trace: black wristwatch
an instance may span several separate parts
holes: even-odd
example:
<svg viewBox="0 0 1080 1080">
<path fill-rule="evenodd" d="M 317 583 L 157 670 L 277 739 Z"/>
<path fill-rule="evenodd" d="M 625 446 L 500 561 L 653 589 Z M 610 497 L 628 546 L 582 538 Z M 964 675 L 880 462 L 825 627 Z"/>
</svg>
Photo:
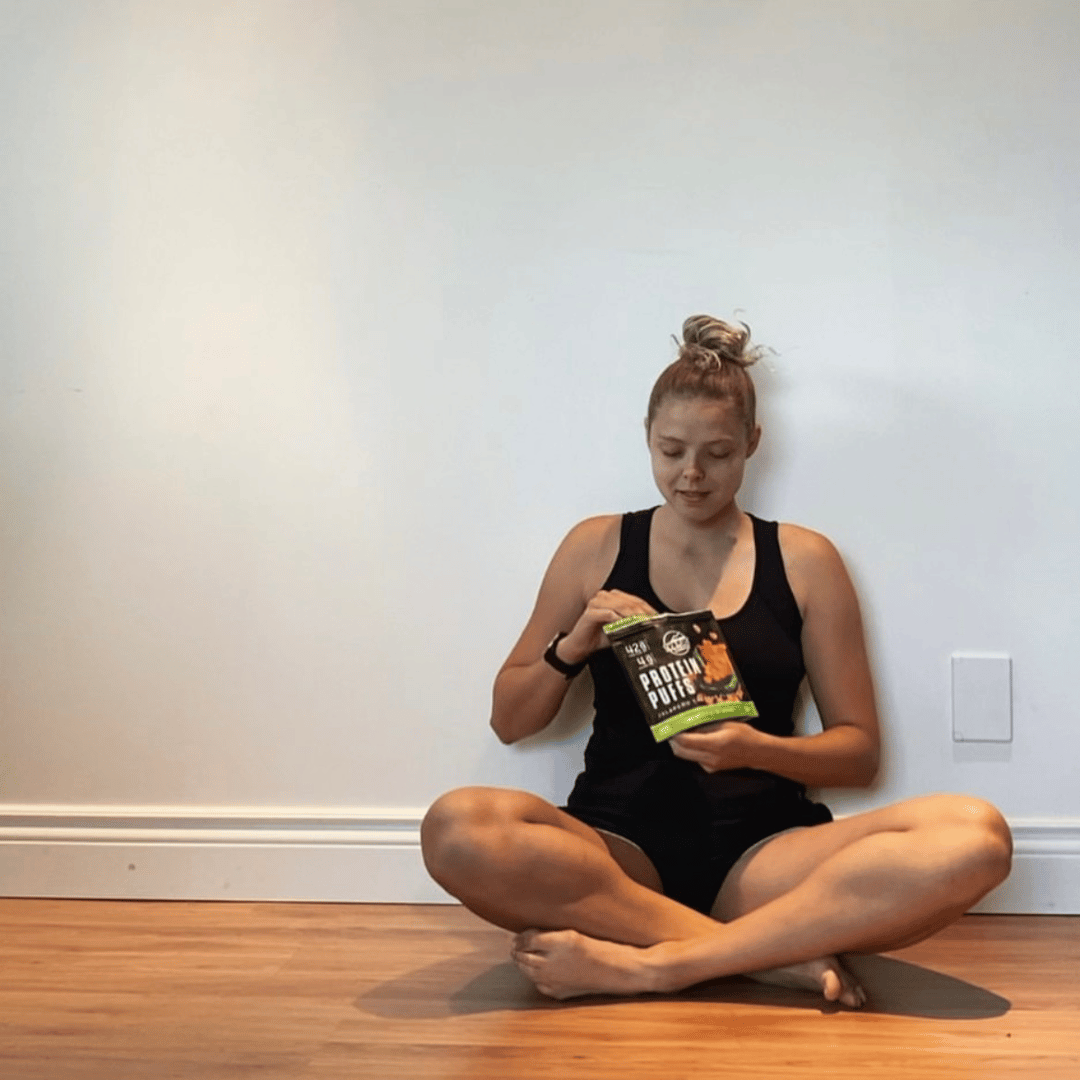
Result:
<svg viewBox="0 0 1080 1080">
<path fill-rule="evenodd" d="M 557 654 L 556 649 L 559 642 L 568 635 L 564 632 L 559 632 L 552 640 L 543 655 L 543 660 L 550 666 L 563 675 L 569 680 L 578 675 L 587 665 L 587 659 L 575 664 L 566 664 Z"/>
</svg>

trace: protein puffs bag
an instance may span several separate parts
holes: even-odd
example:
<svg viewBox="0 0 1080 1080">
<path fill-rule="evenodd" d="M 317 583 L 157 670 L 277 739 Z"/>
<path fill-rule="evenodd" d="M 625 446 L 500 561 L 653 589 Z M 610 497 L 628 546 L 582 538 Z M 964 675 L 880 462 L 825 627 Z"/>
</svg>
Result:
<svg viewBox="0 0 1080 1080">
<path fill-rule="evenodd" d="M 630 679 L 657 743 L 691 728 L 727 720 L 753 718 L 759 714 L 740 677 L 716 619 L 710 610 L 689 612 L 629 616 L 602 627 L 616 656 Z"/>
</svg>

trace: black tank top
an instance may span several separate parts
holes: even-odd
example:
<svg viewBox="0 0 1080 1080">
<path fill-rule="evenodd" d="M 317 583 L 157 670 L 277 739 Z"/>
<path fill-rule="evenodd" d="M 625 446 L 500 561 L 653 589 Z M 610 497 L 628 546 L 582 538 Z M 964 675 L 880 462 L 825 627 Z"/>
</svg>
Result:
<svg viewBox="0 0 1080 1080">
<path fill-rule="evenodd" d="M 593 732 L 585 752 L 585 770 L 580 774 L 568 800 L 568 806 L 611 805 L 652 818 L 670 819 L 672 814 L 707 815 L 710 819 L 737 820 L 758 811 L 805 798 L 805 786 L 761 770 L 741 769 L 707 773 L 697 764 L 675 757 L 667 743 L 655 743 L 630 684 L 610 649 L 602 649 L 590 656 L 589 665 L 595 687 Z M 732 617 L 718 620 L 739 670 L 760 715 L 750 723 L 760 730 L 778 736 L 794 735 L 794 704 L 805 673 L 801 641 L 802 618 L 784 570 L 776 522 L 765 522 L 751 516 L 755 549 L 755 569 L 750 593 L 744 606 Z M 647 600 L 659 613 L 670 610 L 654 592 L 649 577 L 649 541 L 654 508 L 623 515 L 619 554 L 603 588 L 621 590 Z"/>
</svg>

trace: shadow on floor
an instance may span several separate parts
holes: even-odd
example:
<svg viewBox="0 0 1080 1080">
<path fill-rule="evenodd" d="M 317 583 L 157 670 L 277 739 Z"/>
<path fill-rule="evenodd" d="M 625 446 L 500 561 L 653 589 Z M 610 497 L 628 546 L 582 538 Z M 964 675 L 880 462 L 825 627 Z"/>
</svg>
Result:
<svg viewBox="0 0 1080 1080">
<path fill-rule="evenodd" d="M 628 999 L 597 995 L 558 1003 L 541 995 L 511 962 L 493 963 L 489 949 L 428 965 L 373 987 L 354 1002 L 360 1011 L 388 1019 L 435 1019 L 496 1011 L 560 1009 L 618 1005 Z M 845 963 L 865 987 L 869 1000 L 861 1012 L 939 1019 L 985 1019 L 1004 1015 L 1011 1007 L 1011 1001 L 971 983 L 902 960 L 877 955 L 845 957 Z M 827 1003 L 811 992 L 762 985 L 740 976 L 704 983 L 673 995 L 665 995 L 665 1000 L 723 1004 L 735 1003 L 816 1010 L 825 1013 L 847 1011 L 845 1007 Z"/>
</svg>

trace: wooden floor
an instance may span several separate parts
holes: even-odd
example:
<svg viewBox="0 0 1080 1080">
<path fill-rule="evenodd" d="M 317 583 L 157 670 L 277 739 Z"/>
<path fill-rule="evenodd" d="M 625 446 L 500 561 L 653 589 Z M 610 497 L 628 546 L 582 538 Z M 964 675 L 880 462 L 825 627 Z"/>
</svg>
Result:
<svg viewBox="0 0 1080 1080">
<path fill-rule="evenodd" d="M 456 907 L 421 906 L 0 900 L 0 1079 L 5 1080 L 164 1080 L 460 1078 L 464 1080 L 602 1080 L 807 1077 L 1080 1080 L 1080 917 L 970 916 L 928 942 L 888 957 L 853 958 L 872 999 L 861 1013 L 830 1008 L 812 995 L 757 986 L 743 979 L 721 980 L 671 998 L 585 1000 L 561 1004 L 542 999 L 505 959 L 508 937 Z"/>
</svg>

